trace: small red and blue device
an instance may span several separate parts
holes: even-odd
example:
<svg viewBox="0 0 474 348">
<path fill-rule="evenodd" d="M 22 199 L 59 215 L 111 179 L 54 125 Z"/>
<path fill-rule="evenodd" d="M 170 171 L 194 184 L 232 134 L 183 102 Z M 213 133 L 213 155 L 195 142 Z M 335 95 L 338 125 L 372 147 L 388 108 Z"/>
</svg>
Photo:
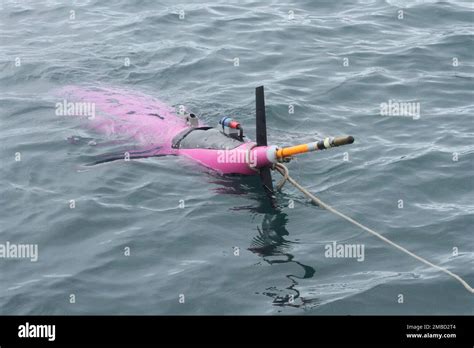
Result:
<svg viewBox="0 0 474 348">
<path fill-rule="evenodd" d="M 235 120 L 230 117 L 228 117 L 224 116 L 219 122 L 219 124 L 222 128 L 222 132 L 226 135 L 228 136 L 237 137 L 241 139 L 243 138 L 243 129 L 238 121 Z"/>
</svg>

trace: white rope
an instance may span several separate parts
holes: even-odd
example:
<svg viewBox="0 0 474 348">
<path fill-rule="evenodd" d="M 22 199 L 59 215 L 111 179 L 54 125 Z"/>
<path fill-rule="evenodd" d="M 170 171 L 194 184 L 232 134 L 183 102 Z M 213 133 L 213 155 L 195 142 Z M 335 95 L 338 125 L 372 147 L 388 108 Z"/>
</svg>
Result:
<svg viewBox="0 0 474 348">
<path fill-rule="evenodd" d="M 440 266 L 436 265 L 425 259 L 413 253 L 383 236 L 377 232 L 365 226 L 328 205 L 312 194 L 303 187 L 290 176 L 287 167 L 280 163 L 276 163 L 275 168 L 283 177 L 281 181 L 277 185 L 278 190 L 288 181 L 308 197 L 315 203 L 321 207 L 333 213 L 366 231 L 377 237 L 387 243 L 407 254 L 429 266 L 447 274 L 460 282 L 469 292 L 474 294 L 474 289 L 464 280 L 456 274 Z"/>
</svg>

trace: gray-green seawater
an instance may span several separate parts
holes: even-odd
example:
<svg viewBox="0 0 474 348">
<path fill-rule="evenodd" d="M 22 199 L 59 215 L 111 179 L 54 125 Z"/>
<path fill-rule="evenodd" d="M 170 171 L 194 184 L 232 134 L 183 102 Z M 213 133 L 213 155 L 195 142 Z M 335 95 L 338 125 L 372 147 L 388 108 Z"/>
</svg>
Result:
<svg viewBox="0 0 474 348">
<path fill-rule="evenodd" d="M 6 1 L 0 3 L 0 159 L 0 242 L 38 244 L 38 262 L 0 258 L 0 314 L 474 314 L 474 296 L 453 279 L 426 266 L 328 212 L 313 205 L 289 184 L 277 196 L 280 210 L 271 208 L 257 178 L 219 176 L 181 157 L 164 157 L 112 162 L 84 168 L 93 158 L 119 149 L 117 144 L 84 128 L 70 118 L 56 116 L 54 90 L 66 85 L 108 85 L 140 91 L 173 105 L 184 105 L 212 126 L 225 114 L 240 119 L 248 136 L 254 137 L 254 87 L 265 84 L 269 143 L 284 145 L 310 141 L 330 135 L 352 134 L 357 141 L 349 147 L 300 156 L 288 166 L 293 177 L 326 202 L 419 255 L 458 274 L 474 285 L 474 197 L 473 193 L 474 121 L 473 79 L 474 75 L 472 2 L 372 0 L 348 1 L 204 1 L 200 3 L 168 1 Z M 325 246 L 332 243 L 365 245 L 364 260 L 325 257 Z M 382 116 L 381 104 L 391 101 L 420 103 L 420 117 Z"/>
</svg>

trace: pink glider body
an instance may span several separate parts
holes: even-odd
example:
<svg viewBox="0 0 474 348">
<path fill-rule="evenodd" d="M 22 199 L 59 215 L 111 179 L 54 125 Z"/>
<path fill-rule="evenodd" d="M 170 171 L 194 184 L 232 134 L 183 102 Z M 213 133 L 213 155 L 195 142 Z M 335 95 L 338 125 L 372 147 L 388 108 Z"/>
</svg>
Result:
<svg viewBox="0 0 474 348">
<path fill-rule="evenodd" d="M 224 174 L 238 174 L 251 175 L 258 174 L 258 168 L 271 164 L 267 159 L 266 152 L 266 146 L 255 147 L 255 142 L 247 142 L 233 149 L 229 150 L 199 149 L 179 149 L 177 154 L 183 155 L 207 167 Z"/>
<path fill-rule="evenodd" d="M 172 141 L 179 134 L 190 128 L 184 117 L 176 114 L 175 109 L 149 96 L 140 93 L 108 88 L 86 88 L 74 86 L 68 86 L 61 90 L 60 95 L 64 98 L 63 103 L 66 108 L 77 109 L 78 105 L 84 109 L 93 110 L 93 114 L 87 115 L 87 126 L 97 132 L 110 137 L 125 139 L 132 139 L 137 146 L 147 150 L 148 156 L 169 155 L 181 155 L 223 174 L 236 174 L 253 175 L 258 173 L 258 168 L 270 165 L 271 161 L 267 157 L 267 146 L 258 146 L 253 142 L 244 142 L 240 145 L 232 149 L 182 148 L 172 148 Z M 199 127 L 206 126 L 200 123 Z"/>
</svg>

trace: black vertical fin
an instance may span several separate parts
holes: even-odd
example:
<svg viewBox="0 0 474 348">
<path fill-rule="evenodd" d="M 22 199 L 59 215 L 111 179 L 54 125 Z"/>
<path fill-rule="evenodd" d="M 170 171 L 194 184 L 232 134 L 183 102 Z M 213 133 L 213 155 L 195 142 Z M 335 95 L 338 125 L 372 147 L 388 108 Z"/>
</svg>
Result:
<svg viewBox="0 0 474 348">
<path fill-rule="evenodd" d="M 267 146 L 267 139 L 266 118 L 265 110 L 264 91 L 264 86 L 260 86 L 256 88 L 256 136 L 257 146 Z"/>
<path fill-rule="evenodd" d="M 269 167 L 264 167 L 260 169 L 260 177 L 264 188 L 269 194 L 273 194 L 273 185 L 272 180 L 271 171 Z"/>
<path fill-rule="evenodd" d="M 256 88 L 256 134 L 257 146 L 267 146 L 267 140 L 266 117 L 265 109 L 264 92 L 264 87 L 260 86 Z M 269 194 L 273 194 L 273 186 L 271 172 L 269 167 L 265 167 L 260 169 L 260 176 L 262 184 L 265 189 Z"/>
</svg>

